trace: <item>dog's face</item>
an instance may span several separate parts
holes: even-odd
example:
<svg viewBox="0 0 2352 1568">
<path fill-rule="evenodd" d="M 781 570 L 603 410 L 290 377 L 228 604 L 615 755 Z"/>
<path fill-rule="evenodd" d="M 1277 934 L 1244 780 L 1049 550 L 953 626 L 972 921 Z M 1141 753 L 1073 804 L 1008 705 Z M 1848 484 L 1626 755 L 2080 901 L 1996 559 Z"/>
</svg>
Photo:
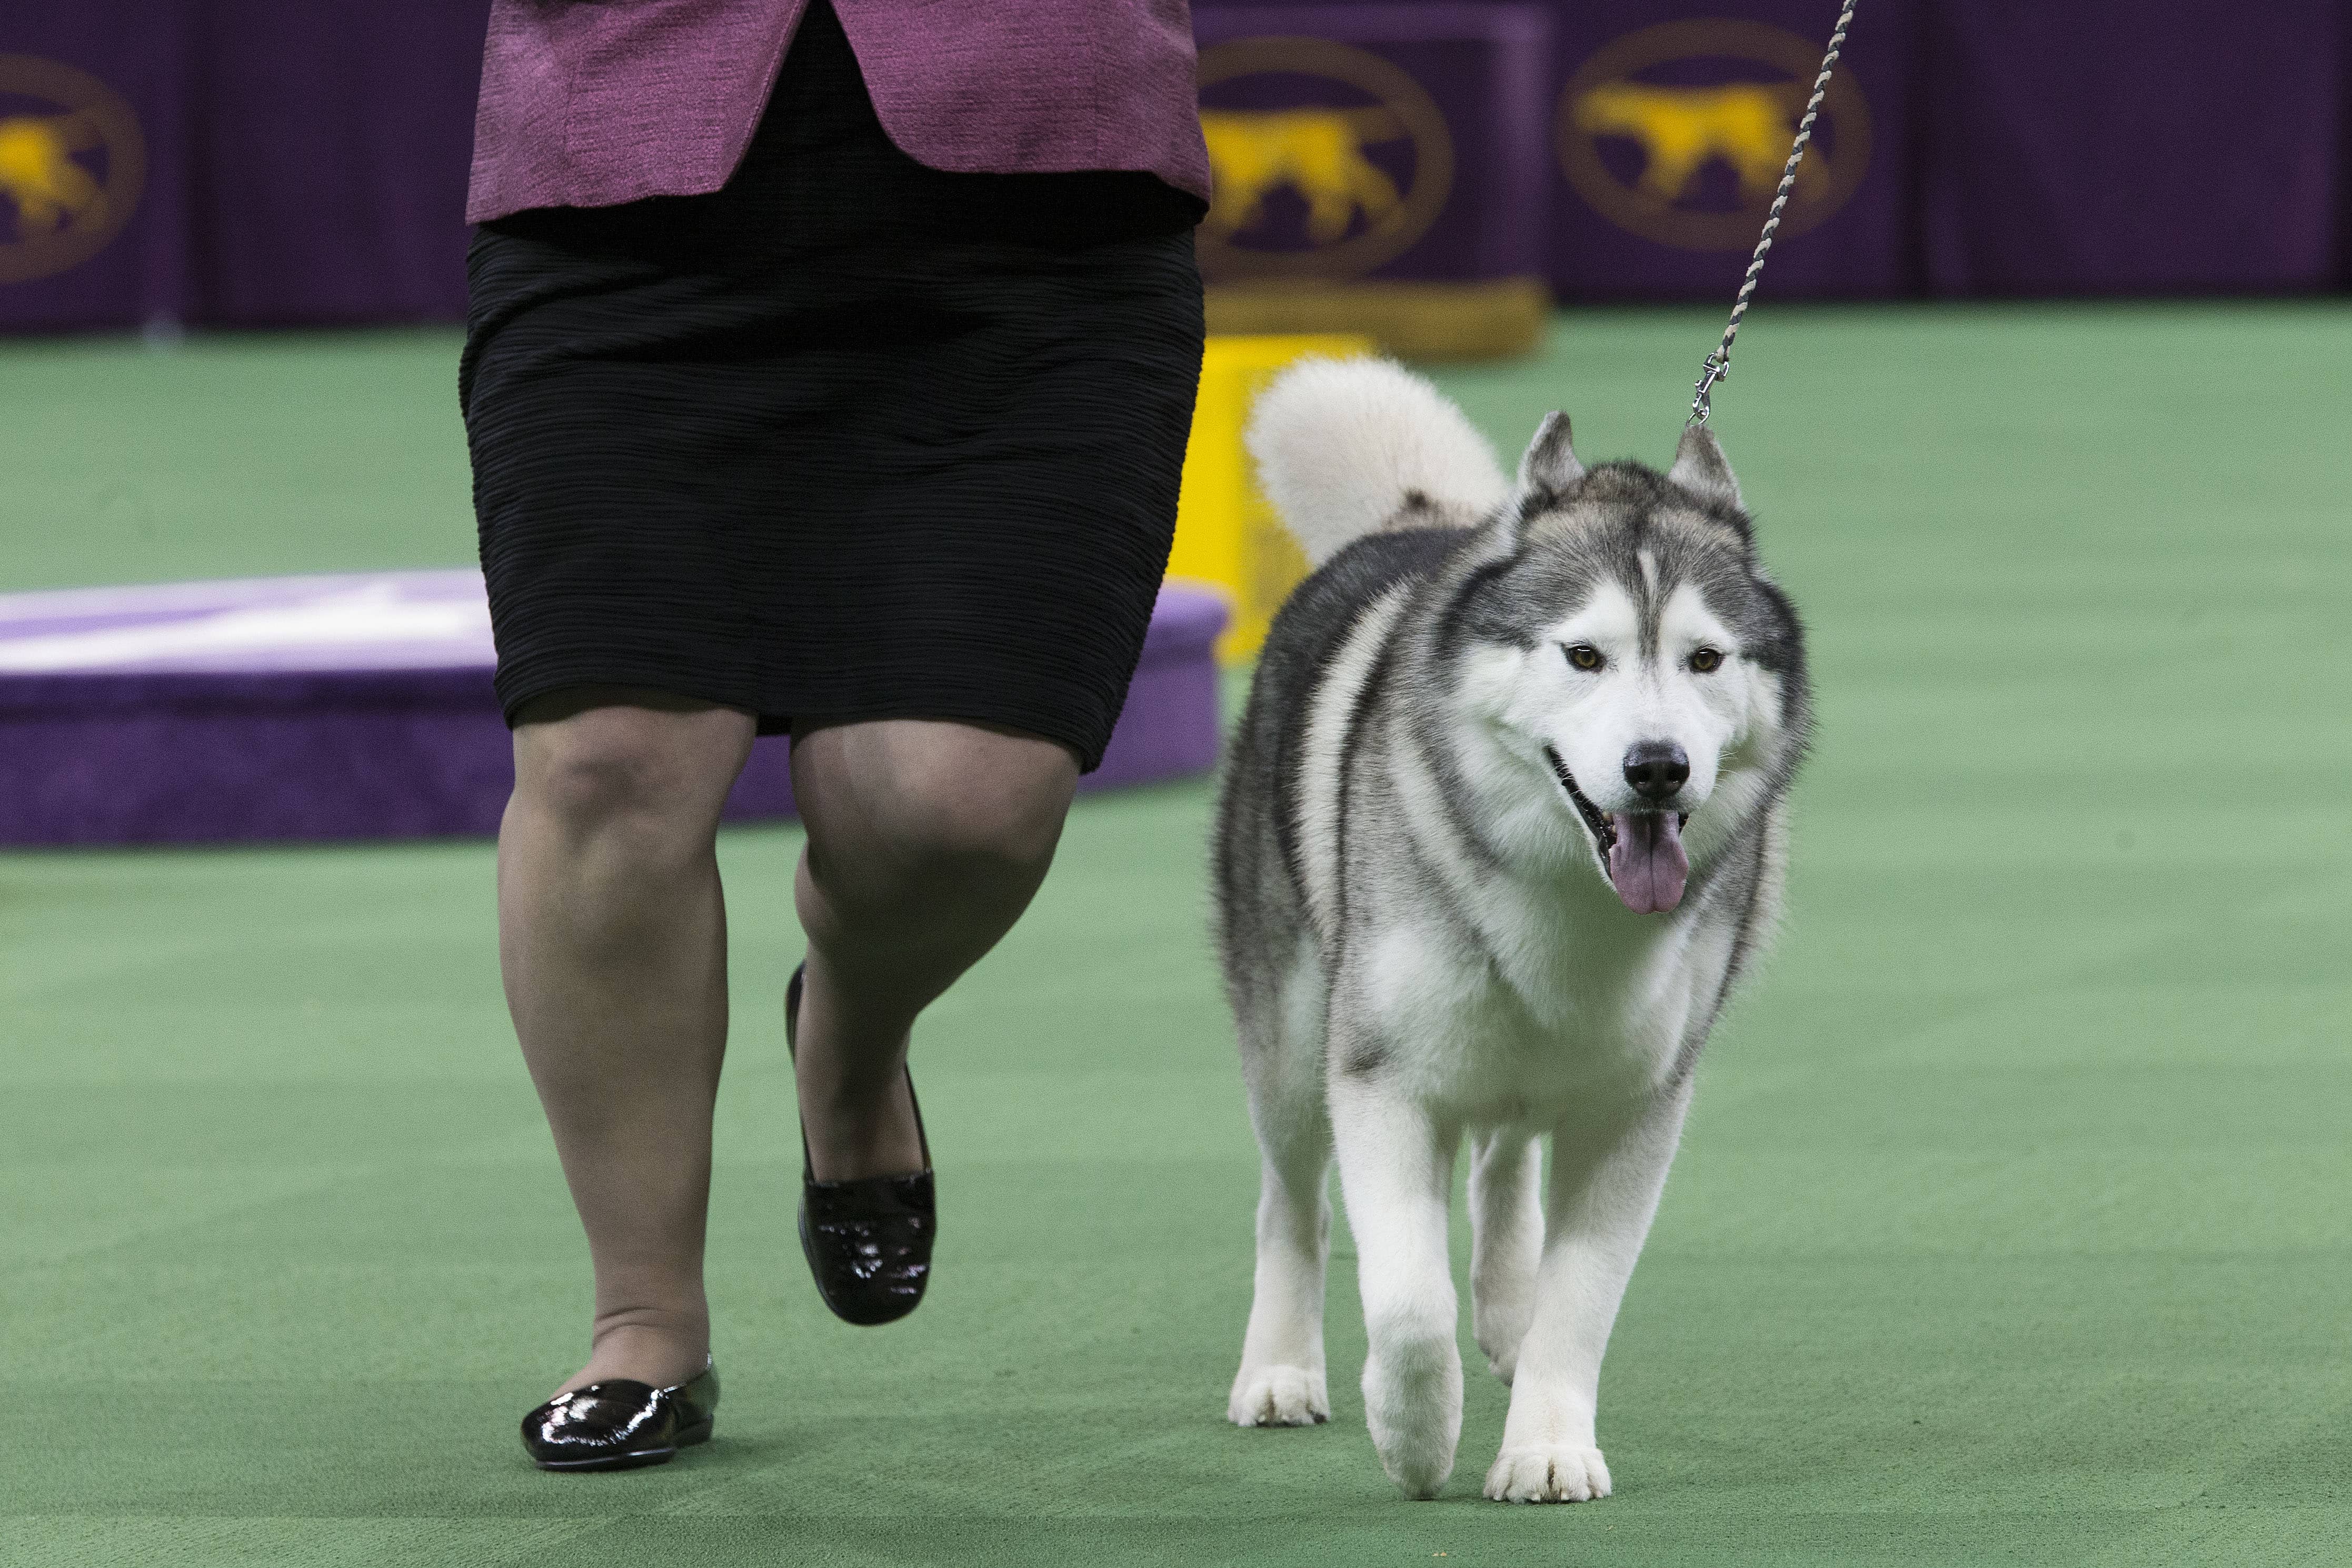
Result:
<svg viewBox="0 0 2352 1568">
<path fill-rule="evenodd" d="M 1681 902 L 1693 861 L 1720 846 L 1792 763 L 1804 739 L 1801 634 L 1790 606 L 1759 569 L 1735 482 L 1710 434 L 1692 431 L 1668 476 L 1629 463 L 1584 470 L 1568 448 L 1565 421 L 1553 416 L 1522 465 L 1522 497 L 1461 603 L 1460 690 L 1475 723 L 1494 742 L 1487 772 L 1518 805 L 1517 826 L 1542 847 L 1584 857 L 1632 911 L 1671 911 Z"/>
</svg>

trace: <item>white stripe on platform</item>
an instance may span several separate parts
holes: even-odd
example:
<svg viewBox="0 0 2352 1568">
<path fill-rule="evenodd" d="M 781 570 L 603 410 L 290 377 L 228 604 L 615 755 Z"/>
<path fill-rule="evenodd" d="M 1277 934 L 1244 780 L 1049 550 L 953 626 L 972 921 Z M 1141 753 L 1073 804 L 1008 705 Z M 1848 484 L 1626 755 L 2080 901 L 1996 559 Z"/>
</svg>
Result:
<svg viewBox="0 0 2352 1568">
<path fill-rule="evenodd" d="M 432 644 L 437 662 L 489 664 L 492 656 L 488 611 L 483 600 L 406 599 L 396 582 L 379 581 L 351 591 L 328 594 L 291 604 L 226 610 L 147 624 L 12 637 L 0 633 L 0 673 L 55 673 L 194 659 L 215 660 L 225 654 L 266 654 L 289 650 L 362 652 L 395 643 L 412 656 Z"/>
<path fill-rule="evenodd" d="M 485 596 L 480 571 L 471 569 L 441 569 L 358 573 L 283 575 L 259 578 L 201 580 L 0 593 L 0 622 L 87 617 L 91 615 L 208 612 L 266 604 L 302 602 L 328 594 L 390 583 L 419 598 L 450 599 Z"/>
</svg>

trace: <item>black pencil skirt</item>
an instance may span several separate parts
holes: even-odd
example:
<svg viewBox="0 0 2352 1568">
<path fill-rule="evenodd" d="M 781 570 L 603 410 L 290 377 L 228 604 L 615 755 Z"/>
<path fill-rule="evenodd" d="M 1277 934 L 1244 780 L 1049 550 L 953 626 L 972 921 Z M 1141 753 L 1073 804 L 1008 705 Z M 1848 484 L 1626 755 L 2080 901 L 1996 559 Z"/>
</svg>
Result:
<svg viewBox="0 0 2352 1568">
<path fill-rule="evenodd" d="M 538 210 L 482 226 L 469 254 L 471 301 L 460 388 L 498 654 L 497 687 L 509 720 L 533 697 L 583 684 L 642 685 L 742 709 L 772 734 L 795 721 L 919 716 L 998 723 L 1065 743 L 1093 769 L 1119 712 L 1167 559 L 1203 339 L 1191 232 L 1202 204 L 1143 173 L 962 174 L 921 166 L 887 141 L 832 11 L 817 4 L 804 18 L 743 166 L 721 192 L 604 208 Z"/>
</svg>

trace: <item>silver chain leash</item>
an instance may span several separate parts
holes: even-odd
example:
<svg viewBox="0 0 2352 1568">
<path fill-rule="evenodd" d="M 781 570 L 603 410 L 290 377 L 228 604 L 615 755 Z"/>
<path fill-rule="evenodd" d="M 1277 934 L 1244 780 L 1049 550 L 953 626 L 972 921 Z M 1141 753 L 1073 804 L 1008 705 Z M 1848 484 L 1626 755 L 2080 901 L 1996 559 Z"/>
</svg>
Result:
<svg viewBox="0 0 2352 1568">
<path fill-rule="evenodd" d="M 1844 0 L 1809 100 L 1798 126 L 1784 172 L 1762 228 L 1761 235 L 1742 282 L 1719 346 L 1704 359 L 1687 423 L 1693 427 L 1705 424 L 1709 417 L 1712 390 L 1717 382 L 1726 378 L 1734 340 L 1749 305 L 1811 137 L 1811 131 L 1859 0 Z"/>
</svg>

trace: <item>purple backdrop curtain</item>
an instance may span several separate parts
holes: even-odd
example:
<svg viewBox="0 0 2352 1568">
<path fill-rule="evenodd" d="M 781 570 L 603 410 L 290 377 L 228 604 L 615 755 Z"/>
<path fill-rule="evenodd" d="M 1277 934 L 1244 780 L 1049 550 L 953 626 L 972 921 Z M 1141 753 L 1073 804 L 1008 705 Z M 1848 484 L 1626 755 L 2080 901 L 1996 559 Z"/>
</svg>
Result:
<svg viewBox="0 0 2352 1568">
<path fill-rule="evenodd" d="M 2170 0 L 2159 8 L 2129 0 L 1979 0 L 1929 7 L 1922 204 L 1927 287 L 1940 294 L 2153 293 L 2318 288 L 2343 282 L 2337 211 L 2344 202 L 2344 95 L 2347 88 L 2344 5 L 2337 0 Z"/>
<path fill-rule="evenodd" d="M 1872 141 L 1852 187 L 1776 248 L 1769 288 L 1786 297 L 2313 290 L 2348 283 L 2346 95 L 2352 73 L 2346 0 L 2130 5 L 2122 0 L 1865 0 L 1847 59 Z M 0 7 L 0 134 L 45 146 L 83 214 L 123 212 L 131 149 L 91 132 L 110 116 L 137 128 L 146 167 L 135 206 L 84 255 L 52 265 L 76 220 L 0 167 L 0 331 L 49 331 L 168 321 L 236 326 L 459 318 L 463 308 L 461 205 L 487 0 L 47 0 Z M 1536 63 L 1512 42 L 1533 33 L 1493 19 L 1537 5 L 1323 4 L 1317 10 L 1384 33 L 1372 50 L 1413 75 L 1444 109 L 1463 168 L 1444 217 L 1386 277 L 1472 277 L 1538 267 L 1565 299 L 1719 298 L 1739 272 L 1745 246 L 1694 238 L 1687 217 L 1748 201 L 1722 151 L 1741 106 L 1723 88 L 1786 89 L 1791 68 L 1753 57 L 1758 25 L 1819 50 L 1835 0 L 1542 0 L 1553 48 Z M 1688 175 L 1645 183 L 1675 115 L 1720 141 Z M 1643 55 L 1636 36 L 1675 22 L 1718 27 L 1712 42 Z M 1247 37 L 1253 0 L 1201 5 L 1203 38 Z M 122 113 L 67 102 L 90 77 Z M 1822 167 L 1836 173 L 1841 129 L 1832 114 Z"/>
<path fill-rule="evenodd" d="M 1661 5 L 1655 0 L 1576 0 L 1558 6 L 1552 163 L 1559 186 L 1550 246 L 1555 290 L 1567 299 L 1728 298 L 1748 264 L 1788 143 L 1776 122 L 1768 183 L 1746 190 L 1720 160 L 1698 169 L 1673 212 L 1721 222 L 1669 223 L 1658 200 L 1640 197 L 1640 150 L 1622 138 L 1589 149 L 1582 184 L 1571 173 L 1580 72 L 1613 56 L 1630 62 L 1654 57 L 1630 79 L 1670 89 L 1709 89 L 1763 81 L 1800 102 L 1811 86 L 1838 7 L 1828 0 L 1719 0 L 1701 5 Z M 1923 283 L 1914 235 L 1918 5 L 1912 0 L 1864 0 L 1842 59 L 1822 126 L 1821 167 L 1801 182 L 1771 254 L 1769 287 L 1777 298 L 1863 298 L 1916 294 Z M 1832 186 L 1824 215 L 1811 210 L 1814 183 Z M 1773 44 L 1760 47 L 1751 35 L 1766 29 Z M 1763 60 L 1759 47 L 1786 50 Z"/>
<path fill-rule="evenodd" d="M 379 0 L 321 5 L 317 0 L 208 0 L 198 6 L 206 89 L 196 144 L 204 190 L 195 243 L 202 292 L 190 315 L 207 321 L 262 324 L 462 318 L 465 303 L 463 208 L 488 0 L 396 5 Z"/>
<path fill-rule="evenodd" d="M 1339 264 L 1334 277 L 1454 281 L 1544 274 L 1549 249 L 1545 218 L 1553 179 L 1543 141 L 1549 112 L 1551 15 L 1536 4 L 1439 3 L 1196 7 L 1196 33 L 1204 55 L 1203 110 L 1279 111 L 1311 107 L 1385 110 L 1378 93 L 1334 78 L 1333 67 L 1276 47 L 1256 68 L 1212 82 L 1224 44 L 1252 38 L 1301 38 L 1333 42 L 1398 68 L 1432 99 L 1442 119 L 1452 165 L 1443 205 L 1418 221 L 1409 247 L 1369 268 Z M 1419 164 L 1429 152 L 1406 133 L 1357 146 L 1410 199 L 1432 171 Z M 1246 253 L 1213 245 L 1203 247 L 1203 275 L 1213 283 L 1252 279 Z M 1307 259 L 1314 250 L 1297 231 L 1301 212 L 1276 212 L 1268 226 L 1290 243 L 1272 254 Z M 1268 200 L 1300 206 L 1286 190 Z"/>
<path fill-rule="evenodd" d="M 10 277 L 11 250 L 22 256 L 27 217 L 0 184 L 0 330 L 53 330 L 162 322 L 246 326 L 458 319 L 465 309 L 463 198 L 488 0 L 78 0 L 0 7 L 0 123 L 15 116 L 57 123 L 56 66 L 91 75 L 130 109 L 146 152 L 146 175 L 128 223 L 90 258 L 43 277 Z M 81 148 L 81 163 L 106 183 L 121 148 Z"/>
<path fill-rule="evenodd" d="M 55 66 L 90 74 L 127 107 L 144 152 L 144 172 L 127 222 L 93 256 L 55 271 L 32 254 L 31 236 L 38 228 L 14 192 L 0 193 L 0 329 L 64 329 L 129 325 L 156 319 L 181 319 L 190 313 L 190 268 L 186 240 L 191 178 L 186 128 L 194 118 L 192 20 L 185 7 L 167 0 L 78 0 L 78 4 L 19 5 L 0 11 L 0 121 L 51 118 L 63 107 Z M 125 148 L 85 152 L 83 160 L 120 194 Z"/>
</svg>

